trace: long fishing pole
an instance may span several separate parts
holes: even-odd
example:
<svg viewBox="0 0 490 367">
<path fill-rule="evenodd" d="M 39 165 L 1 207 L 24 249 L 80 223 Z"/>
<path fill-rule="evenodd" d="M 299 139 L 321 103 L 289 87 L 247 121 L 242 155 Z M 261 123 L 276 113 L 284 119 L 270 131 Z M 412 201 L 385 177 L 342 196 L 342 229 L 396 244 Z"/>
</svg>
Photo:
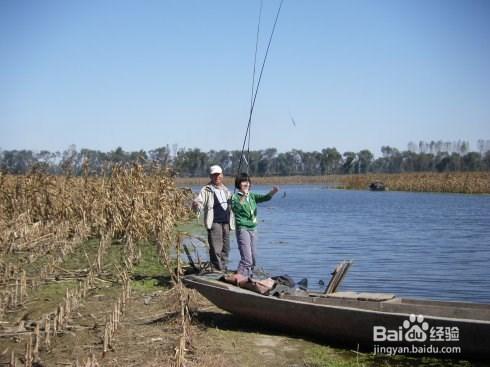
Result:
<svg viewBox="0 0 490 367">
<path fill-rule="evenodd" d="M 262 11 L 263 5 L 263 0 L 261 0 L 260 3 L 258 23 L 257 25 L 256 40 L 254 56 L 254 63 L 252 80 L 252 84 L 250 100 L 250 110 L 253 107 L 255 83 L 257 56 L 259 40 Z M 250 157 L 250 150 L 251 132 L 249 128 L 248 135 L 247 157 L 246 160 L 247 168 L 246 173 L 249 174 L 249 164 L 248 164 Z"/>
<path fill-rule="evenodd" d="M 261 0 L 260 5 L 258 22 L 256 36 L 256 40 L 254 56 L 254 62 L 252 78 L 251 96 L 250 99 L 250 108 L 252 108 L 253 103 L 253 99 L 255 87 L 256 66 L 259 39 L 260 29 L 261 19 L 263 4 L 263 0 Z"/>
<path fill-rule="evenodd" d="M 277 23 L 279 17 L 283 2 L 283 0 L 281 0 L 276 15 L 274 23 L 268 43 L 266 51 L 259 76 L 258 82 L 255 91 L 249 115 L 249 119 L 248 121 L 247 128 L 244 140 L 242 147 L 242 150 L 238 170 L 239 174 L 241 167 L 244 157 L 244 153 L 245 145 L 247 139 L 250 135 L 251 123 L 255 104 L 259 89 L 262 78 L 263 73 L 268 56 L 269 51 L 270 47 L 276 27 Z M 247 161 L 247 166 L 249 165 Z"/>
<path fill-rule="evenodd" d="M 263 74 L 264 69 L 269 53 L 270 47 L 277 24 L 284 0 L 281 0 L 278 8 L 272 30 L 269 39 L 264 58 L 261 68 L 258 80 L 253 97 L 251 104 L 246 132 L 242 146 L 242 149 L 239 163 L 237 172 L 237 176 L 239 174 L 243 162 L 244 156 L 245 145 L 247 141 L 247 139 L 250 135 L 250 130 L 253 113 L 259 89 Z M 258 36 L 257 41 L 258 43 Z M 248 160 L 247 165 L 248 167 Z M 254 79 L 255 82 L 255 76 Z"/>
<path fill-rule="evenodd" d="M 250 111 L 254 110 L 253 109 L 254 98 L 255 90 L 255 83 L 256 69 L 258 48 L 259 40 L 261 19 L 263 3 L 263 0 L 261 0 L 260 4 L 258 22 L 257 26 L 256 39 L 255 49 L 254 56 L 254 63 L 252 77 L 252 84 L 250 100 Z M 251 136 L 249 126 L 247 123 L 247 128 L 242 147 L 242 150 L 240 154 L 238 170 L 237 171 L 237 177 L 240 172 L 242 163 L 244 159 L 247 167 L 247 175 L 249 172 L 249 166 L 248 162 L 249 158 L 249 153 Z M 248 141 L 247 158 L 244 157 L 244 152 L 245 144 L 247 140 L 248 136 Z"/>
</svg>

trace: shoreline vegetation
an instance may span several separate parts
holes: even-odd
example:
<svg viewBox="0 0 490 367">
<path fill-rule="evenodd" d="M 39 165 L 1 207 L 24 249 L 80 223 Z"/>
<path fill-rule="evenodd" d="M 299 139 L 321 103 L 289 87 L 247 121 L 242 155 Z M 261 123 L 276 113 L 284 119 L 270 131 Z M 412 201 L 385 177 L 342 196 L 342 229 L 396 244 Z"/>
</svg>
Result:
<svg viewBox="0 0 490 367">
<path fill-rule="evenodd" d="M 444 173 L 424 172 L 422 173 L 361 174 L 339 175 L 309 176 L 283 176 L 253 177 L 254 184 L 275 185 L 323 185 L 329 188 L 339 189 L 368 190 L 371 183 L 378 181 L 383 182 L 389 191 L 424 192 L 451 193 L 478 194 L 490 194 L 490 172 L 456 172 Z M 208 177 L 176 177 L 176 184 L 180 186 L 186 186 L 203 185 L 210 181 Z M 225 177 L 225 184 L 229 186 L 233 186 L 233 177 Z"/>
</svg>

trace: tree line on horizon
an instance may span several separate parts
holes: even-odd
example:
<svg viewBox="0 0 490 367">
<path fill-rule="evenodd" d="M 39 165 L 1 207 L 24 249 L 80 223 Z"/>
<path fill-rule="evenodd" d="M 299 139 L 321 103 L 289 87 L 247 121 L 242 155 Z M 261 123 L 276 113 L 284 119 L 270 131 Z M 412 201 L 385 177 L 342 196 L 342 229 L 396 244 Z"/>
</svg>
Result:
<svg viewBox="0 0 490 367">
<path fill-rule="evenodd" d="M 470 151 L 468 143 L 452 144 L 459 150 L 443 151 L 439 143 L 427 144 L 418 144 L 421 148 L 419 152 L 413 151 L 413 143 L 409 143 L 409 149 L 404 151 L 388 146 L 382 146 L 380 158 L 375 158 L 371 151 L 365 149 L 358 152 L 348 151 L 341 153 L 335 148 L 326 148 L 319 151 L 308 152 L 296 149 L 285 152 L 279 152 L 274 148 L 250 151 L 247 159 L 250 174 L 254 176 L 277 176 L 382 173 L 478 171 L 490 171 L 490 141 L 482 141 L 488 144 L 479 145 L 480 152 Z M 100 175 L 116 164 L 126 164 L 139 163 L 149 170 L 156 166 L 168 168 L 180 177 L 207 177 L 209 166 L 215 164 L 221 165 L 227 175 L 236 175 L 242 151 L 235 150 L 213 150 L 205 152 L 197 148 L 191 149 L 184 148 L 171 150 L 169 146 L 161 147 L 151 150 L 125 151 L 120 147 L 109 152 L 87 149 L 77 150 L 76 146 L 72 145 L 62 152 L 22 150 L 0 150 L 0 170 L 5 173 L 16 174 L 26 174 L 34 168 L 52 174 L 68 173 L 79 176 L 86 170 L 89 174 Z M 245 162 L 241 170 L 245 170 Z"/>
</svg>

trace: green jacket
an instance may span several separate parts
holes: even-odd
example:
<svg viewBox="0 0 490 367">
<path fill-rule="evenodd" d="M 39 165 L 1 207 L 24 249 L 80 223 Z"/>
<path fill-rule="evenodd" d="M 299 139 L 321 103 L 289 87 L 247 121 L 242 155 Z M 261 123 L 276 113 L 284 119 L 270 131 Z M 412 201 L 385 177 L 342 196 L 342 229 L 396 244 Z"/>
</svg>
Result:
<svg viewBox="0 0 490 367">
<path fill-rule="evenodd" d="M 239 192 L 232 195 L 232 210 L 235 217 L 236 229 L 242 229 L 240 228 L 252 230 L 256 228 L 257 222 L 257 203 L 265 202 L 271 199 L 272 195 L 269 194 L 263 195 L 251 192 L 249 194 L 248 198 L 243 201 L 243 203 L 240 203 L 240 200 L 243 194 Z"/>
</svg>

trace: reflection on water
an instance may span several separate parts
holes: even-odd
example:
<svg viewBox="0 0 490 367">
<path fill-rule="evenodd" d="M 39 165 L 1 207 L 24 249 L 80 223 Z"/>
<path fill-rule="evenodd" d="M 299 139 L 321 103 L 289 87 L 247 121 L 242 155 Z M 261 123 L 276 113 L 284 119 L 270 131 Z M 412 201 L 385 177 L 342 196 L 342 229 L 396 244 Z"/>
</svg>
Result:
<svg viewBox="0 0 490 367">
<path fill-rule="evenodd" d="M 329 190 L 319 186 L 285 186 L 280 189 L 288 194 L 284 197 L 279 193 L 270 202 L 259 204 L 259 224 L 258 265 L 274 275 L 287 273 L 296 280 L 307 277 L 309 281 L 309 288 L 320 288 L 319 280 L 329 281 L 330 273 L 339 261 L 350 258 L 355 261 L 342 286 L 343 290 L 390 292 L 398 295 L 440 299 L 464 300 L 490 303 L 490 196 L 447 194 Z M 236 242 L 233 238 L 230 268 L 236 267 L 239 257 Z M 266 192 L 270 187 L 258 186 L 253 189 L 258 192 Z"/>
</svg>

